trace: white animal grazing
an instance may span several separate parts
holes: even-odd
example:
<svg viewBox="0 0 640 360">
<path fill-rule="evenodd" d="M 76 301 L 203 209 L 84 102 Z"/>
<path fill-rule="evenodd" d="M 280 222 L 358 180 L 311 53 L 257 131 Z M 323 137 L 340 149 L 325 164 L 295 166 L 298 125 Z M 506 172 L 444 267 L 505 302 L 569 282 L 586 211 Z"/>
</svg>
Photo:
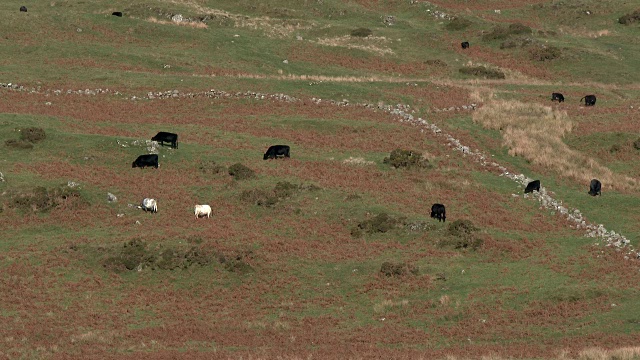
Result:
<svg viewBox="0 0 640 360">
<path fill-rule="evenodd" d="M 144 211 L 150 211 L 153 213 L 157 213 L 157 201 L 154 199 L 149 198 L 145 198 L 142 202 L 141 207 Z"/>
<path fill-rule="evenodd" d="M 208 205 L 195 205 L 194 211 L 196 219 L 200 217 L 201 216 L 207 216 L 207 218 L 210 218 L 212 211 L 211 207 Z"/>
</svg>

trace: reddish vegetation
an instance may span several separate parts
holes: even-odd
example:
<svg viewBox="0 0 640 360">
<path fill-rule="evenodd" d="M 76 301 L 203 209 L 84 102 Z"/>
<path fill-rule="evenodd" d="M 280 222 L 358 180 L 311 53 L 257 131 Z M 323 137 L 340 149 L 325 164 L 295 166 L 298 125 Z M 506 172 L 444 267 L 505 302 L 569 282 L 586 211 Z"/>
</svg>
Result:
<svg viewBox="0 0 640 360">
<path fill-rule="evenodd" d="M 255 170 L 262 179 L 282 179 L 322 187 L 269 210 L 240 201 L 238 193 L 250 187 L 223 174 L 203 175 L 193 159 L 176 160 L 170 150 L 159 169 L 131 169 L 131 158 L 119 152 L 118 144 L 95 154 L 101 161 L 85 160 L 83 152 L 29 163 L 17 163 L 7 170 L 14 174 L 34 174 L 40 179 L 63 182 L 72 179 L 102 200 L 86 208 L 63 207 L 52 211 L 48 216 L 26 215 L 7 210 L 2 215 L 11 232 L 32 231 L 36 234 L 25 244 L 11 244 L 3 253 L 3 275 L 0 279 L 0 300 L 13 322 L 0 330 L 6 354 L 14 357 L 194 359 L 213 354 L 217 357 L 405 358 L 458 356 L 465 357 L 498 354 L 503 357 L 556 356 L 560 349 L 576 351 L 588 346 L 626 345 L 640 339 L 638 335 L 554 338 L 542 330 L 547 326 L 567 332 L 592 313 L 611 310 L 607 295 L 573 301 L 525 300 L 522 310 L 515 311 L 504 299 L 529 295 L 526 287 L 503 287 L 497 279 L 492 287 L 480 288 L 449 303 L 438 300 L 449 285 L 436 277 L 435 258 L 450 261 L 466 256 L 463 251 L 435 247 L 446 225 L 437 224 L 438 230 L 425 232 L 404 243 L 391 234 L 359 238 L 350 237 L 350 229 L 371 214 L 350 211 L 346 199 L 334 213 L 320 210 L 333 205 L 328 194 L 359 194 L 368 201 L 413 218 L 427 218 L 432 202 L 446 202 L 449 219 L 469 219 L 483 228 L 479 235 L 485 244 L 477 256 L 478 260 L 493 265 L 501 261 L 530 261 L 581 281 L 613 279 L 617 287 L 634 285 L 634 275 L 614 276 L 627 264 L 611 251 L 593 274 L 577 266 L 590 258 L 558 259 L 553 245 L 527 237 L 537 234 L 573 233 L 562 219 L 544 212 L 531 213 L 531 204 L 467 180 L 485 169 L 447 148 L 442 138 L 408 125 L 378 110 L 322 104 L 220 99 L 177 99 L 134 102 L 108 96 L 50 96 L 5 92 L 2 112 L 51 116 L 60 119 L 60 131 L 116 137 L 147 138 L 159 127 L 171 123 L 192 130 L 181 132 L 181 148 L 197 144 L 207 156 L 234 149 L 254 151 L 255 156 L 239 155 L 238 160 Z M 87 246 L 106 257 L 106 249 L 143 236 L 150 245 L 199 237 L 203 248 L 223 254 L 252 251 L 246 261 L 257 271 L 245 276 L 229 272 L 217 263 L 207 268 L 117 275 L 102 269 L 82 249 Z M 397 147 L 429 152 L 434 170 L 382 170 L 376 165 L 346 165 L 341 161 L 352 154 L 385 154 Z M 408 87 L 402 94 L 432 100 L 437 108 L 467 102 L 466 92 L 449 87 L 434 89 Z M 262 161 L 263 145 L 234 139 L 235 133 L 250 138 L 282 139 L 295 144 L 291 159 Z M 380 276 L 378 260 L 395 254 L 410 263 L 427 263 L 419 275 L 400 278 Z M 345 125 L 313 128 L 276 121 L 289 119 L 338 120 Z M 126 206 L 139 203 L 143 197 L 158 197 L 159 214 L 149 214 Z M 192 205 L 207 202 L 215 209 L 213 219 L 193 219 Z M 409 302 L 377 312 L 372 309 L 386 299 Z M 101 199 L 111 190 L 121 198 L 114 206 Z M 476 147 L 473 134 L 458 132 L 464 143 Z M 61 234 L 50 236 L 43 229 L 62 227 Z M 307 265 L 330 264 L 308 273 Z M 531 214 L 527 220 L 515 219 L 513 213 Z M 511 234 L 507 240 L 492 233 Z M 495 276 L 507 276 L 507 268 Z M 511 340 L 496 344 L 496 338 Z"/>
</svg>

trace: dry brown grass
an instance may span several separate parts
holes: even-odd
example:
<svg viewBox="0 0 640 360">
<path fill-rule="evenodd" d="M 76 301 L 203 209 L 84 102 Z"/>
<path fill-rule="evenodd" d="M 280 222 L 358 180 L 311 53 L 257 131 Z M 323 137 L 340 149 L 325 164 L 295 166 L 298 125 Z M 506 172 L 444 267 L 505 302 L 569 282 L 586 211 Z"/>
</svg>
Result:
<svg viewBox="0 0 640 360">
<path fill-rule="evenodd" d="M 185 26 L 195 28 L 208 28 L 207 24 L 203 22 L 181 21 L 180 22 L 172 21 L 158 20 L 158 19 L 154 17 L 150 17 L 145 20 L 152 23 L 167 25 L 174 25 Z"/>
<path fill-rule="evenodd" d="M 608 350 L 600 348 L 595 347 L 593 348 L 589 348 L 579 352 L 577 359 L 582 360 L 611 360 L 615 359 L 622 360 L 640 359 L 640 347 L 625 347 L 616 349 Z"/>
<path fill-rule="evenodd" d="M 508 147 L 510 156 L 522 156 L 534 164 L 551 169 L 563 176 L 587 183 L 595 177 L 617 189 L 626 190 L 639 187 L 637 180 L 613 172 L 593 159 L 579 152 L 572 149 L 563 142 L 562 138 L 572 130 L 573 124 L 566 112 L 533 103 L 524 103 L 517 101 L 494 100 L 487 102 L 484 106 L 474 113 L 473 120 L 487 128 L 501 130 L 504 141 L 504 145 Z"/>
</svg>

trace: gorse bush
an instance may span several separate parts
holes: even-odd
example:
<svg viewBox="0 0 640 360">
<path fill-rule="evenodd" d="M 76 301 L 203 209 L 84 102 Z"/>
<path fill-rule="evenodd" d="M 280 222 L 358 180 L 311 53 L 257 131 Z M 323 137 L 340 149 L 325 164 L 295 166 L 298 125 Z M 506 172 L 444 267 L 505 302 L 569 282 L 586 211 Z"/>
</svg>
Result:
<svg viewBox="0 0 640 360">
<path fill-rule="evenodd" d="M 367 37 L 371 35 L 372 35 L 372 30 L 371 30 L 367 28 L 359 28 L 352 30 L 350 34 L 353 37 Z"/>
<path fill-rule="evenodd" d="M 448 225 L 446 232 L 447 235 L 437 243 L 441 247 L 451 247 L 455 249 L 467 249 L 476 250 L 482 246 L 483 240 L 475 236 L 475 234 L 479 229 L 472 224 L 469 220 L 457 220 Z"/>
<path fill-rule="evenodd" d="M 19 149 L 30 149 L 34 148 L 33 143 L 30 142 L 17 139 L 9 139 L 5 141 L 5 145 L 12 148 Z"/>
<path fill-rule="evenodd" d="M 35 127 L 31 127 L 27 128 L 21 129 L 21 140 L 26 141 L 33 143 L 36 143 L 41 141 L 45 139 L 46 137 L 45 131 L 43 129 Z"/>
<path fill-rule="evenodd" d="M 429 168 L 430 164 L 427 159 L 423 157 L 422 153 L 411 150 L 395 149 L 390 154 L 390 156 L 383 159 L 383 163 L 388 164 L 395 168 L 413 168 L 411 167 Z"/>
<path fill-rule="evenodd" d="M 212 175 L 219 174 L 227 172 L 227 168 L 223 166 L 218 164 L 215 161 L 211 160 L 209 161 L 203 161 L 199 164 L 198 169 L 203 173 L 208 175 Z"/>
<path fill-rule="evenodd" d="M 13 195 L 9 207 L 22 211 L 31 212 L 47 212 L 64 204 L 76 208 L 81 208 L 88 205 L 88 201 L 85 200 L 77 190 L 61 184 L 60 186 L 52 188 L 41 187 L 36 187 L 31 190 L 20 192 Z"/>
<path fill-rule="evenodd" d="M 530 59 L 538 61 L 548 61 L 553 60 L 558 58 L 562 56 L 562 51 L 558 48 L 554 46 L 534 46 L 529 51 Z"/>
<path fill-rule="evenodd" d="M 640 9 L 639 9 L 632 12 L 634 13 L 627 14 L 619 18 L 618 21 L 621 24 L 625 25 L 629 25 L 634 23 L 640 21 Z"/>
<path fill-rule="evenodd" d="M 488 68 L 484 66 L 472 66 L 468 67 L 459 68 L 459 72 L 466 75 L 471 75 L 485 78 L 490 79 L 505 79 L 505 74 L 499 70 L 493 69 Z"/>
<path fill-rule="evenodd" d="M 251 203 L 258 206 L 271 207 L 275 206 L 278 202 L 292 197 L 303 191 L 315 191 L 320 190 L 320 187 L 313 185 L 297 185 L 285 181 L 283 182 L 278 182 L 272 190 L 258 189 L 253 189 L 245 190 L 241 193 L 240 198 L 242 201 Z"/>
<path fill-rule="evenodd" d="M 124 243 L 122 247 L 115 248 L 109 252 L 111 253 L 103 262 L 103 267 L 108 270 L 116 272 L 139 271 L 144 269 L 157 270 L 168 270 L 185 269 L 195 266 L 205 266 L 211 263 L 214 257 L 209 251 L 193 246 L 187 248 L 175 246 L 152 246 L 140 239 L 134 239 Z"/>
<path fill-rule="evenodd" d="M 228 171 L 229 175 L 233 176 L 235 180 L 243 180 L 250 179 L 255 177 L 255 172 L 251 169 L 240 163 L 236 163 L 229 167 Z"/>
<path fill-rule="evenodd" d="M 385 233 L 403 224 L 403 219 L 397 219 L 385 213 L 381 213 L 376 216 L 370 219 L 361 222 L 355 227 L 351 231 L 351 235 L 354 237 L 360 237 L 365 234 Z"/>
</svg>

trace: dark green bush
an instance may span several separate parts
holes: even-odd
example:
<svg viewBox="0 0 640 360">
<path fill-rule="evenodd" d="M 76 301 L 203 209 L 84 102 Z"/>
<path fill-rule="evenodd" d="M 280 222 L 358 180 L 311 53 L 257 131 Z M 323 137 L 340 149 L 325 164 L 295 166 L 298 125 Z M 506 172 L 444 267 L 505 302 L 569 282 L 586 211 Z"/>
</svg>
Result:
<svg viewBox="0 0 640 360">
<path fill-rule="evenodd" d="M 195 246 L 187 249 L 172 246 L 166 247 L 159 246 L 153 247 L 149 246 L 144 240 L 139 239 L 135 239 L 125 243 L 122 247 L 112 250 L 112 255 L 107 258 L 103 263 L 103 268 L 117 272 L 122 272 L 146 269 L 157 270 L 167 270 L 186 269 L 192 266 L 205 266 L 211 263 L 213 257 L 209 252 Z"/>
<path fill-rule="evenodd" d="M 554 46 L 536 46 L 529 49 L 530 59 L 538 61 L 548 61 L 553 60 L 559 58 L 562 54 L 562 50 Z"/>
<path fill-rule="evenodd" d="M 468 220 L 457 220 L 447 226 L 447 236 L 439 241 L 438 244 L 441 247 L 452 247 L 455 249 L 467 249 L 476 250 L 482 246 L 483 240 L 475 236 L 475 234 L 479 229 L 473 225 L 473 223 Z"/>
<path fill-rule="evenodd" d="M 44 187 L 37 187 L 31 190 L 14 194 L 9 206 L 21 211 L 40 212 L 47 212 L 59 206 L 66 205 L 75 208 L 81 208 L 87 206 L 88 202 L 84 199 L 78 191 L 62 184 L 61 186 L 48 189 Z"/>
<path fill-rule="evenodd" d="M 616 153 L 620 151 L 621 151 L 621 146 L 618 144 L 614 144 L 610 147 L 609 151 L 612 153 Z"/>
<path fill-rule="evenodd" d="M 627 14 L 618 19 L 618 23 L 625 25 L 629 25 L 638 21 L 640 21 L 640 9 L 633 11 L 633 13 Z"/>
<path fill-rule="evenodd" d="M 27 141 L 14 139 L 9 139 L 5 141 L 5 145 L 12 148 L 19 149 L 31 149 L 34 147 L 32 143 Z"/>
<path fill-rule="evenodd" d="M 229 175 L 233 176 L 235 180 L 243 180 L 250 179 L 255 177 L 255 172 L 251 169 L 240 163 L 236 163 L 229 167 L 228 171 Z"/>
<path fill-rule="evenodd" d="M 417 167 L 426 168 L 431 167 L 427 159 L 423 158 L 422 153 L 411 150 L 396 149 L 391 152 L 389 157 L 383 159 L 383 163 L 388 164 L 395 168 L 408 168 Z"/>
<path fill-rule="evenodd" d="M 371 219 L 360 222 L 356 227 L 351 230 L 351 235 L 354 237 L 360 237 L 365 234 L 385 233 L 403 224 L 403 220 L 394 218 L 385 213 L 381 213 Z"/>
<path fill-rule="evenodd" d="M 367 37 L 371 35 L 372 35 L 372 30 L 371 30 L 367 28 L 358 28 L 351 31 L 351 36 L 354 37 Z"/>
<path fill-rule="evenodd" d="M 35 127 L 31 127 L 27 128 L 21 129 L 21 140 L 36 143 L 45 139 L 46 137 L 45 131 L 43 129 Z"/>
<path fill-rule="evenodd" d="M 505 79 L 505 74 L 499 70 L 487 68 L 484 66 L 473 66 L 471 67 L 464 67 L 459 69 L 460 73 L 467 75 L 471 75 L 485 78 L 490 79 Z"/>
<path fill-rule="evenodd" d="M 639 138 L 633 142 L 633 146 L 635 148 L 633 149 L 640 150 L 640 138 Z"/>
<path fill-rule="evenodd" d="M 460 17 L 456 17 L 451 20 L 445 25 L 445 29 L 451 31 L 457 31 L 462 30 L 472 25 L 472 22 L 466 19 Z"/>
<path fill-rule="evenodd" d="M 381 267 L 380 272 L 384 275 L 389 277 L 394 276 L 402 276 L 411 274 L 414 275 L 418 275 L 419 271 L 419 268 L 413 265 L 402 262 L 400 263 L 384 262 Z"/>
</svg>

